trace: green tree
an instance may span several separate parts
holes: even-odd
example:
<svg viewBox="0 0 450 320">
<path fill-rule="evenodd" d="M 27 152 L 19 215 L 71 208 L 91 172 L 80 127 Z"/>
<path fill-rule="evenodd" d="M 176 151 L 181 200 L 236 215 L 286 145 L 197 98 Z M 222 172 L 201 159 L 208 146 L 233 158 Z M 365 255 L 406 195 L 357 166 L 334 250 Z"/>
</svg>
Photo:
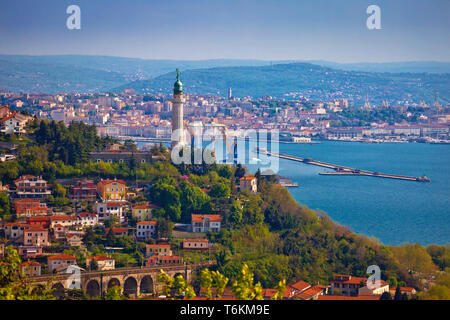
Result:
<svg viewBox="0 0 450 320">
<path fill-rule="evenodd" d="M 125 297 L 121 295 L 121 287 L 119 286 L 114 286 L 110 288 L 109 288 L 104 296 L 104 300 L 123 300 L 124 298 Z"/>
<path fill-rule="evenodd" d="M 210 197 L 203 192 L 200 188 L 184 180 L 180 183 L 179 187 L 180 191 L 181 212 L 181 221 L 185 223 L 190 222 L 191 218 L 191 214 L 195 213 L 203 209 L 210 201 Z"/>
<path fill-rule="evenodd" d="M 98 270 L 99 267 L 97 261 L 94 259 L 92 259 L 89 266 L 90 268 L 90 270 L 94 271 Z"/>
<path fill-rule="evenodd" d="M 282 280 L 280 280 L 275 288 L 277 291 L 273 297 L 270 299 L 277 300 L 282 300 L 284 296 L 284 294 L 286 287 L 286 280 L 284 279 Z"/>
<path fill-rule="evenodd" d="M 209 194 L 211 197 L 218 198 L 222 198 L 229 197 L 230 195 L 231 190 L 229 185 L 224 183 L 218 182 L 213 185 Z"/>
<path fill-rule="evenodd" d="M 200 283 L 205 292 L 205 296 L 207 299 L 211 299 L 212 297 L 212 285 L 213 279 L 210 270 L 206 268 L 201 271 L 200 278 Z"/>
<path fill-rule="evenodd" d="M 21 274 L 20 268 L 21 260 L 17 251 L 11 246 L 5 247 L 5 256 L 4 261 L 0 262 L 0 300 L 54 300 L 55 298 L 50 287 L 50 281 L 46 286 L 42 287 L 34 286 L 30 284 L 26 277 Z"/>
<path fill-rule="evenodd" d="M 243 217 L 243 211 L 241 202 L 238 200 L 235 201 L 234 200 L 230 210 L 229 220 L 228 218 L 230 224 L 234 226 L 239 225 L 241 224 Z"/>
<path fill-rule="evenodd" d="M 159 274 L 158 277 L 158 281 L 159 281 L 165 284 L 165 288 L 164 290 L 166 297 L 170 298 L 171 296 L 171 292 L 173 284 L 175 280 L 168 275 L 161 269 Z"/>
<path fill-rule="evenodd" d="M 392 300 L 392 297 L 390 293 L 389 292 L 385 292 L 381 295 L 380 300 Z"/>
<path fill-rule="evenodd" d="M 242 300 L 263 300 L 262 291 L 262 287 L 260 283 L 253 284 L 254 274 L 250 270 L 247 264 L 244 264 L 241 270 L 236 279 L 233 283 L 231 289 L 237 299 Z"/>
<path fill-rule="evenodd" d="M 216 293 L 216 297 L 219 299 L 221 298 L 224 291 L 229 281 L 229 278 L 222 274 L 218 271 L 211 271 L 212 285 L 212 287 L 214 287 Z"/>
<path fill-rule="evenodd" d="M 108 231 L 108 232 L 106 236 L 106 244 L 109 246 L 114 246 L 116 238 L 115 234 L 113 230 L 113 227 L 111 226 Z"/>
<path fill-rule="evenodd" d="M 394 300 L 402 300 L 402 295 L 401 290 L 399 286 L 397 286 L 394 297 Z"/>
<path fill-rule="evenodd" d="M 8 195 L 6 193 L 0 192 L 0 218 L 2 218 L 6 215 L 10 215 L 11 211 L 10 203 L 10 199 Z"/>
</svg>

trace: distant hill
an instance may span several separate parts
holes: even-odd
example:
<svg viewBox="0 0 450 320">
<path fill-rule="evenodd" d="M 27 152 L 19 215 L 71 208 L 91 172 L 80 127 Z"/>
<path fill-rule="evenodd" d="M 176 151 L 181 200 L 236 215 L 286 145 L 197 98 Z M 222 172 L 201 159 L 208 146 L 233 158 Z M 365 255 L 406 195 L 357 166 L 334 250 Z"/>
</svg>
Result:
<svg viewBox="0 0 450 320">
<path fill-rule="evenodd" d="M 307 62 L 318 65 L 342 70 L 353 71 L 376 72 L 405 73 L 450 73 L 450 62 L 421 61 L 405 62 L 396 62 L 374 63 L 349 63 L 345 64 L 326 61 L 312 60 Z"/>
<path fill-rule="evenodd" d="M 303 62 L 223 59 L 190 61 L 164 60 L 151 60 L 104 56 L 68 55 L 40 56 L 16 55 L 0 55 L 0 88 L 17 92 L 42 92 L 47 93 L 70 92 L 104 92 L 132 86 L 142 91 L 157 92 L 170 92 L 174 70 L 178 67 L 183 73 L 183 79 L 189 92 L 225 95 L 229 87 L 233 87 L 233 94 L 237 96 L 249 95 L 256 97 L 266 95 L 281 96 L 286 93 L 302 91 L 306 95 L 316 99 L 353 95 L 356 102 L 361 101 L 367 92 L 372 103 L 389 97 L 393 101 L 400 100 L 410 95 L 416 99 L 423 99 L 429 103 L 433 101 L 434 90 L 438 90 L 441 103 L 449 102 L 448 74 L 403 74 L 407 72 L 450 72 L 450 63 L 436 62 L 372 63 L 342 64 L 325 61 L 309 61 L 313 64 Z M 400 74 L 382 74 L 385 72 L 403 72 Z M 379 72 L 372 75 L 369 71 Z"/>
<path fill-rule="evenodd" d="M 189 61 L 161 60 L 149 60 L 103 56 L 66 55 L 46 56 L 8 55 L 0 55 L 0 89 L 15 91 L 36 91 L 49 93 L 68 92 L 93 92 L 106 91 L 134 80 L 147 79 L 164 74 L 177 68 L 181 70 L 222 66 L 259 65 L 269 65 L 268 61 L 248 60 L 211 60 Z"/>
<path fill-rule="evenodd" d="M 267 95 L 284 98 L 287 93 L 300 93 L 311 99 L 323 100 L 335 98 L 352 98 L 355 105 L 362 105 L 367 93 L 371 102 L 381 103 L 384 98 L 393 104 L 406 99 L 417 101 L 424 100 L 429 103 L 433 102 L 435 89 L 439 92 L 440 102 L 445 103 L 450 102 L 450 74 L 408 73 L 375 73 L 338 70 L 306 63 L 294 63 L 290 64 L 280 64 L 269 66 L 243 67 L 225 67 L 188 70 L 182 73 L 182 80 L 186 93 L 226 96 L 229 87 L 233 88 L 233 95 L 239 97 L 248 96 L 259 97 Z M 140 92 L 162 93 L 170 93 L 175 77 L 175 71 L 152 79 L 132 82 L 116 89 L 120 90 L 126 87 L 130 87 Z"/>
</svg>

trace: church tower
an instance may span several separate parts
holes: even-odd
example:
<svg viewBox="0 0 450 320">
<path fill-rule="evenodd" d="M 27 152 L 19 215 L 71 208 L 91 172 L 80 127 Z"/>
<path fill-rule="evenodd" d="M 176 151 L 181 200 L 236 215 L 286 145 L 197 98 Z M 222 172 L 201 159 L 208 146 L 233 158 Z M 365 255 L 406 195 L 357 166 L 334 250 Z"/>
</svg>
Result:
<svg viewBox="0 0 450 320">
<path fill-rule="evenodd" d="M 185 143 L 184 139 L 183 116 L 183 107 L 185 100 L 183 97 L 183 93 L 182 84 L 180 80 L 180 73 L 178 69 L 176 69 L 177 75 L 177 80 L 174 84 L 174 91 L 173 98 L 171 101 L 173 105 L 172 112 L 172 142 L 171 144 L 172 148 L 178 144 L 184 145 Z"/>
</svg>

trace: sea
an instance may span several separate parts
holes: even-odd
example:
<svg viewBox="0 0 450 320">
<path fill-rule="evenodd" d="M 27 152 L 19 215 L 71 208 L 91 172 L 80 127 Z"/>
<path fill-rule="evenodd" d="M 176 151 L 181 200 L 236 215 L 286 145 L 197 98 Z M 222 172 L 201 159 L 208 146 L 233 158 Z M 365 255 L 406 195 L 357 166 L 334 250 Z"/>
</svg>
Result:
<svg viewBox="0 0 450 320">
<path fill-rule="evenodd" d="M 450 244 L 450 145 L 438 144 L 404 143 L 372 143 L 323 141 L 319 144 L 279 144 L 280 153 L 292 155 L 365 170 L 411 176 L 427 176 L 432 182 L 422 182 L 398 180 L 363 176 L 327 176 L 318 174 L 330 170 L 326 168 L 280 159 L 278 174 L 289 177 L 299 185 L 295 188 L 288 189 L 296 200 L 312 209 L 318 209 L 324 211 L 335 221 L 350 228 L 354 232 L 376 237 L 383 243 L 389 245 L 398 245 L 403 243 L 438 244 Z"/>
<path fill-rule="evenodd" d="M 277 174 L 291 178 L 299 187 L 287 188 L 298 203 L 326 212 L 335 222 L 348 227 L 356 233 L 374 237 L 386 245 L 398 245 L 403 243 L 438 244 L 450 244 L 450 145 L 440 144 L 406 143 L 373 143 L 330 141 L 322 141 L 313 144 L 279 143 L 280 153 L 327 162 L 338 165 L 377 172 L 411 176 L 427 176 L 432 182 L 421 182 L 389 179 L 364 176 L 347 176 L 319 175 L 320 172 L 326 172 L 330 169 L 279 158 L 279 168 Z M 258 165 L 252 164 L 247 167 L 253 172 L 257 171 Z"/>
</svg>

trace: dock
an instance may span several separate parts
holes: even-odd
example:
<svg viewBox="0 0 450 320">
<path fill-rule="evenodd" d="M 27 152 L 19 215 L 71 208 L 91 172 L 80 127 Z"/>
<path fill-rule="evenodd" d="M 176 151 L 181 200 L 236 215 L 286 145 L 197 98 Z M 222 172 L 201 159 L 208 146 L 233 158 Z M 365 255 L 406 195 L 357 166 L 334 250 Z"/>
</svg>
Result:
<svg viewBox="0 0 450 320">
<path fill-rule="evenodd" d="M 302 162 L 307 164 L 314 165 L 327 168 L 334 170 L 329 172 L 319 173 L 321 175 L 334 175 L 349 176 L 347 175 L 356 176 L 367 176 L 392 179 L 412 181 L 421 182 L 432 182 L 426 176 L 420 177 L 407 176 L 401 175 L 381 173 L 382 172 L 375 172 L 364 170 L 348 167 L 332 164 L 320 161 L 309 158 L 305 158 L 282 154 L 278 153 L 274 153 L 258 147 L 256 151 L 267 155 L 298 162 Z"/>
</svg>

